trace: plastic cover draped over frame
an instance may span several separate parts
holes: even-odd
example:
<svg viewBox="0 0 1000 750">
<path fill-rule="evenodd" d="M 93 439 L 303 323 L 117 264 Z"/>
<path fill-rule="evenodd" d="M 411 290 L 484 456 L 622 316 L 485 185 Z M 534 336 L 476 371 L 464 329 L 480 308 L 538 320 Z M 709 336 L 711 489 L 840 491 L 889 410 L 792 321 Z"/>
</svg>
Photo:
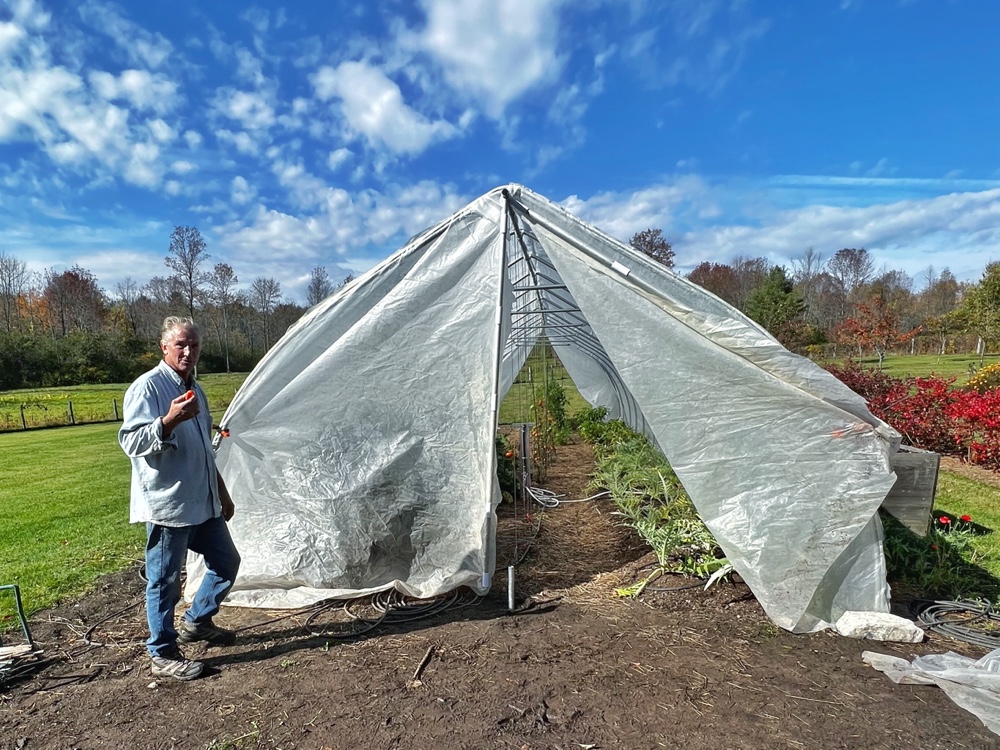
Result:
<svg viewBox="0 0 1000 750">
<path fill-rule="evenodd" d="M 488 193 L 310 311 L 268 354 L 239 391 L 222 423 L 233 435 L 220 446 L 219 462 L 239 508 L 231 528 L 245 561 L 231 603 L 290 607 L 392 587 L 414 596 L 433 596 L 465 584 L 483 592 L 494 567 L 494 510 L 499 494 L 495 476 L 493 389 L 497 381 L 501 398 L 541 334 L 551 342 L 583 396 L 651 437 L 662 449 L 725 552 L 776 623 L 795 632 L 825 628 L 845 610 L 888 611 L 888 597 L 877 509 L 895 480 L 889 463 L 900 436 L 868 412 L 865 402 L 820 367 L 783 349 L 768 333 L 718 298 L 595 229 L 525 188 L 511 186 Z"/>
<path fill-rule="evenodd" d="M 413 244 L 308 313 L 269 353 L 244 384 L 222 421 L 232 436 L 221 443 L 217 460 L 238 507 L 230 527 L 244 562 L 229 603 L 271 607 L 299 607 L 328 598 L 354 596 L 391 587 L 411 596 L 428 597 L 465 585 L 484 592 L 494 565 L 494 509 L 500 498 L 494 467 L 493 393 L 497 366 L 497 323 L 501 281 L 503 213 L 499 196 L 487 196 Z M 195 572 L 187 591 L 199 582 Z"/>
<path fill-rule="evenodd" d="M 824 370 L 784 349 L 765 331 L 714 296 L 597 233 L 572 216 L 524 191 L 520 199 L 527 216 L 565 285 L 572 289 L 587 321 L 601 341 L 646 422 L 632 425 L 637 429 L 645 427 L 663 451 L 725 553 L 777 624 L 796 632 L 828 627 L 845 610 L 888 611 L 889 599 L 877 510 L 895 481 L 888 458 L 898 445 L 898 434 L 869 413 L 864 401 Z"/>
</svg>

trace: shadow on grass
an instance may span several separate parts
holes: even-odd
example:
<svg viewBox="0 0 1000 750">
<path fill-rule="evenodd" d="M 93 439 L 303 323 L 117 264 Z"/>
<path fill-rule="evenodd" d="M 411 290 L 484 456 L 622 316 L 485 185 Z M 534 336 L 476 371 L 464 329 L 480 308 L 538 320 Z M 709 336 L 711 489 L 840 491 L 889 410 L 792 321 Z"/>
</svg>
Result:
<svg viewBox="0 0 1000 750">
<path fill-rule="evenodd" d="M 971 601 L 997 603 L 1000 599 L 1000 579 L 976 563 L 975 538 L 993 534 L 994 530 L 942 513 L 936 514 L 936 519 L 949 518 L 946 524 L 937 519 L 927 537 L 916 535 L 891 516 L 883 512 L 882 518 L 885 534 L 884 548 L 889 582 L 895 594 L 899 592 L 904 600 Z"/>
</svg>

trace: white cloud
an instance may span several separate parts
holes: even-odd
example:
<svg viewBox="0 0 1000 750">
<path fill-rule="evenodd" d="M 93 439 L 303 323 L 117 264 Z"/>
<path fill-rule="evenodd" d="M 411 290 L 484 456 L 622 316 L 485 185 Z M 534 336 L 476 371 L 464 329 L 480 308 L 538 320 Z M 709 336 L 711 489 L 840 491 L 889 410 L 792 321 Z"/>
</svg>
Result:
<svg viewBox="0 0 1000 750">
<path fill-rule="evenodd" d="M 237 76 L 241 79 L 258 87 L 262 86 L 265 80 L 262 63 L 260 59 L 255 56 L 248 50 L 242 47 L 238 47 L 235 51 L 237 63 Z"/>
<path fill-rule="evenodd" d="M 177 102 L 177 84 L 161 74 L 152 74 L 147 71 L 131 69 L 122 72 L 119 77 L 103 71 L 90 73 L 90 82 L 97 94 L 107 100 L 124 99 L 140 109 L 149 109 L 161 114 L 172 110 Z"/>
<path fill-rule="evenodd" d="M 559 21 L 556 13 L 565 0 L 472 0 L 458 4 L 448 0 L 422 0 L 428 17 L 426 27 L 420 31 L 401 34 L 401 45 L 427 53 L 441 66 L 446 80 L 454 89 L 480 104 L 490 117 L 498 119 L 510 103 L 528 91 L 558 79 L 565 61 L 557 52 Z"/>
<path fill-rule="evenodd" d="M 230 256 L 255 265 L 257 275 L 269 275 L 279 280 L 286 293 L 296 293 L 304 299 L 304 289 L 297 280 L 300 269 L 317 265 L 326 265 L 333 276 L 332 264 L 359 274 L 373 266 L 414 234 L 445 218 L 467 202 L 467 198 L 458 195 L 449 187 L 430 182 L 423 182 L 403 187 L 392 187 L 385 192 L 365 191 L 354 195 L 342 189 L 330 188 L 325 191 L 323 201 L 312 214 L 293 215 L 258 204 L 246 221 L 236 221 L 214 228 L 217 245 Z"/>
<path fill-rule="evenodd" d="M 226 87 L 218 89 L 213 103 L 216 111 L 231 119 L 235 120 L 249 130 L 266 129 L 274 123 L 275 118 L 274 109 L 262 94 L 255 92 L 248 92 Z"/>
<path fill-rule="evenodd" d="M 153 143 L 139 143 L 132 146 L 130 157 L 124 167 L 123 175 L 129 182 L 146 187 L 153 187 L 158 184 L 162 176 L 162 168 L 159 162 L 160 149 Z"/>
<path fill-rule="evenodd" d="M 175 130 L 169 125 L 161 119 L 149 120 L 147 124 L 149 131 L 155 140 L 161 143 L 169 143 L 176 139 L 177 135 Z"/>
<path fill-rule="evenodd" d="M 223 129 L 215 132 L 216 138 L 223 143 L 228 143 L 232 145 L 241 153 L 252 156 L 260 153 L 261 149 L 257 141 L 249 134 L 245 132 L 233 132 L 227 129 Z"/>
<path fill-rule="evenodd" d="M 279 160 L 273 165 L 273 170 L 280 184 L 287 189 L 299 206 L 305 208 L 317 205 L 323 201 L 323 197 L 328 189 L 324 182 L 308 172 L 301 163 L 292 163 Z"/>
<path fill-rule="evenodd" d="M 692 213 L 701 214 L 714 208 L 716 200 L 709 185 L 700 177 L 693 175 L 681 175 L 670 183 L 655 185 L 628 194 L 611 192 L 598 194 L 585 200 L 574 195 L 563 201 L 562 205 L 568 210 L 622 241 L 627 242 L 632 235 L 647 228 L 661 228 L 670 242 L 670 229 L 678 223 L 681 216 L 687 217 Z"/>
<path fill-rule="evenodd" d="M 243 176 L 237 176 L 232 179 L 230 186 L 230 195 L 233 202 L 239 205 L 245 205 L 252 201 L 256 196 L 256 191 L 247 181 Z"/>
<path fill-rule="evenodd" d="M 332 171 L 336 171 L 342 165 L 352 156 L 352 152 L 349 149 L 341 147 L 329 153 L 327 160 L 327 166 Z"/>
<path fill-rule="evenodd" d="M 443 120 L 431 121 L 405 104 L 398 85 L 377 68 L 358 62 L 344 62 L 337 68 L 323 67 L 311 78 L 317 95 L 323 101 L 335 98 L 341 99 L 341 109 L 350 127 L 363 135 L 374 145 L 384 146 L 395 153 L 420 154 L 433 143 L 455 137 L 459 133 L 455 126 Z"/>
<path fill-rule="evenodd" d="M 120 15 L 115 5 L 90 0 L 79 7 L 80 17 L 95 30 L 111 37 L 128 56 L 132 63 L 155 69 L 161 66 L 171 55 L 173 48 L 169 41 L 159 33 L 152 33 Z"/>
<path fill-rule="evenodd" d="M 0 22 L 0 55 L 9 55 L 14 48 L 26 37 L 25 29 L 15 23 L 7 22 Z"/>
<path fill-rule="evenodd" d="M 18 25 L 35 30 L 40 30 L 48 26 L 51 20 L 51 16 L 48 12 L 41 9 L 40 5 L 32 0 L 16 0 L 9 5 L 13 18 Z"/>
</svg>

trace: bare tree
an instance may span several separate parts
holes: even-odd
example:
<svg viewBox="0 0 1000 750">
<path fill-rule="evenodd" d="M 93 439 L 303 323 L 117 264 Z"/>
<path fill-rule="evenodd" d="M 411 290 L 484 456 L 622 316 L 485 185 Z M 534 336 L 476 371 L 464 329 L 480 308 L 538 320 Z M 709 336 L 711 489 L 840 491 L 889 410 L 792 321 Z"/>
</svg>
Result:
<svg viewBox="0 0 1000 750">
<path fill-rule="evenodd" d="M 202 264 L 209 259 L 206 244 L 199 230 L 195 227 L 177 226 L 171 234 L 169 250 L 169 254 L 165 259 L 166 266 L 174 272 L 172 277 L 176 279 L 184 295 L 190 316 L 194 317 L 195 302 L 198 298 L 204 285 L 209 281 L 210 274 L 201 269 Z"/>
<path fill-rule="evenodd" d="M 312 269 L 310 280 L 307 290 L 307 303 L 310 307 L 317 304 L 331 294 L 334 290 L 334 285 L 330 279 L 325 267 L 318 266 Z"/>
<path fill-rule="evenodd" d="M 737 283 L 735 300 L 734 305 L 740 310 L 745 312 L 752 292 L 767 281 L 770 270 L 770 263 L 764 258 L 749 258 L 738 256 L 733 259 L 732 264 Z"/>
<path fill-rule="evenodd" d="M 263 325 L 264 345 L 265 352 L 270 347 L 269 330 L 269 319 L 280 298 L 280 284 L 274 278 L 256 277 L 251 284 L 249 293 L 251 306 L 261 315 Z"/>
<path fill-rule="evenodd" d="M 222 341 L 226 366 L 226 373 L 230 372 L 230 356 L 229 345 L 230 341 L 229 322 L 229 315 L 230 309 L 237 296 L 236 286 L 238 279 L 232 267 L 224 263 L 215 264 L 214 269 L 209 279 L 212 300 L 219 310 L 222 324 L 220 334 L 220 340 Z"/>
<path fill-rule="evenodd" d="M 838 251 L 827 264 L 827 271 L 843 285 L 845 293 L 850 297 L 855 292 L 870 281 L 874 273 L 874 260 L 865 248 L 845 248 Z"/>
<path fill-rule="evenodd" d="M 138 331 L 137 310 L 137 306 L 141 293 L 141 289 L 139 285 L 130 275 L 115 285 L 115 292 L 116 298 L 121 304 L 126 322 L 133 335 L 137 335 Z"/>
<path fill-rule="evenodd" d="M 27 269 L 26 263 L 11 255 L 0 251 L 0 310 L 6 330 L 10 332 L 20 327 L 19 301 L 29 285 L 30 275 Z"/>
<path fill-rule="evenodd" d="M 674 260 L 675 254 L 669 242 L 665 240 L 661 229 L 648 228 L 633 235 L 629 241 L 631 247 L 645 254 L 654 260 L 670 268 L 674 268 Z"/>
<path fill-rule="evenodd" d="M 823 272 L 823 264 L 822 255 L 810 247 L 799 257 L 792 260 L 793 274 L 792 278 L 795 286 L 795 290 L 805 306 L 803 316 L 806 322 L 816 325 L 819 319 L 819 304 L 820 276 Z"/>
</svg>

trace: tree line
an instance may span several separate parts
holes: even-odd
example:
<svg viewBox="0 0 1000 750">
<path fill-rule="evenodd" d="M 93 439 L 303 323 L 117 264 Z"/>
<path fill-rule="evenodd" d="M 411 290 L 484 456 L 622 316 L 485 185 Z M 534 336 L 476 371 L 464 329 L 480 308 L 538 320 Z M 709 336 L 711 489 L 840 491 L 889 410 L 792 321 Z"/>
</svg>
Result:
<svg viewBox="0 0 1000 750">
<path fill-rule="evenodd" d="M 256 276 L 243 288 L 236 270 L 227 263 L 212 263 L 205 239 L 196 227 L 178 226 L 172 231 L 164 264 L 167 272 L 142 284 L 128 275 L 109 292 L 101 288 L 95 275 L 77 264 L 66 270 L 49 269 L 41 273 L 30 273 L 24 260 L 0 251 L 0 389 L 129 381 L 160 360 L 158 345 L 162 320 L 169 315 L 189 315 L 198 322 L 204 336 L 200 369 L 205 372 L 249 371 L 282 334 L 307 308 L 283 297 L 280 283 L 272 277 Z M 313 268 L 307 292 L 310 307 L 338 288 L 323 267 Z"/>
<path fill-rule="evenodd" d="M 307 308 L 283 297 L 280 282 L 258 275 L 242 287 L 236 270 L 227 263 L 212 263 L 205 239 L 196 227 L 176 226 L 170 237 L 164 273 L 143 284 L 128 276 L 109 291 L 102 290 L 94 274 L 80 266 L 31 274 L 23 260 L 0 251 L 0 389 L 130 380 L 159 360 L 159 326 L 166 315 L 188 314 L 203 328 L 203 372 L 248 371 Z M 987 345 L 1000 342 L 1000 263 L 988 264 L 979 283 L 959 282 L 947 267 L 938 273 L 930 266 L 917 282 L 899 270 L 880 268 L 865 248 L 844 248 L 825 259 L 811 247 L 793 260 L 791 268 L 772 264 L 764 258 L 737 257 L 728 263 L 702 262 L 686 277 L 740 310 L 795 352 L 831 356 L 873 353 L 879 357 L 902 347 L 911 352 L 986 351 Z M 633 235 L 629 244 L 665 266 L 674 269 L 676 254 L 660 229 L 649 228 Z M 306 302 L 311 307 L 353 278 L 335 284 L 323 266 L 312 268 Z"/>
<path fill-rule="evenodd" d="M 874 257 L 864 248 L 842 248 L 827 259 L 810 247 L 792 261 L 791 268 L 775 265 L 764 258 L 736 257 L 729 263 L 702 262 L 686 277 L 729 303 L 770 332 L 787 348 L 803 354 L 877 356 L 880 364 L 887 352 L 940 353 L 973 351 L 984 356 L 988 346 L 1000 343 L 1000 263 L 988 263 L 979 282 L 959 282 L 947 267 L 938 272 L 930 266 L 917 281 L 902 271 L 877 266 Z M 632 236 L 631 246 L 670 268 L 674 268 L 674 251 L 659 229 L 648 229 Z"/>
</svg>

